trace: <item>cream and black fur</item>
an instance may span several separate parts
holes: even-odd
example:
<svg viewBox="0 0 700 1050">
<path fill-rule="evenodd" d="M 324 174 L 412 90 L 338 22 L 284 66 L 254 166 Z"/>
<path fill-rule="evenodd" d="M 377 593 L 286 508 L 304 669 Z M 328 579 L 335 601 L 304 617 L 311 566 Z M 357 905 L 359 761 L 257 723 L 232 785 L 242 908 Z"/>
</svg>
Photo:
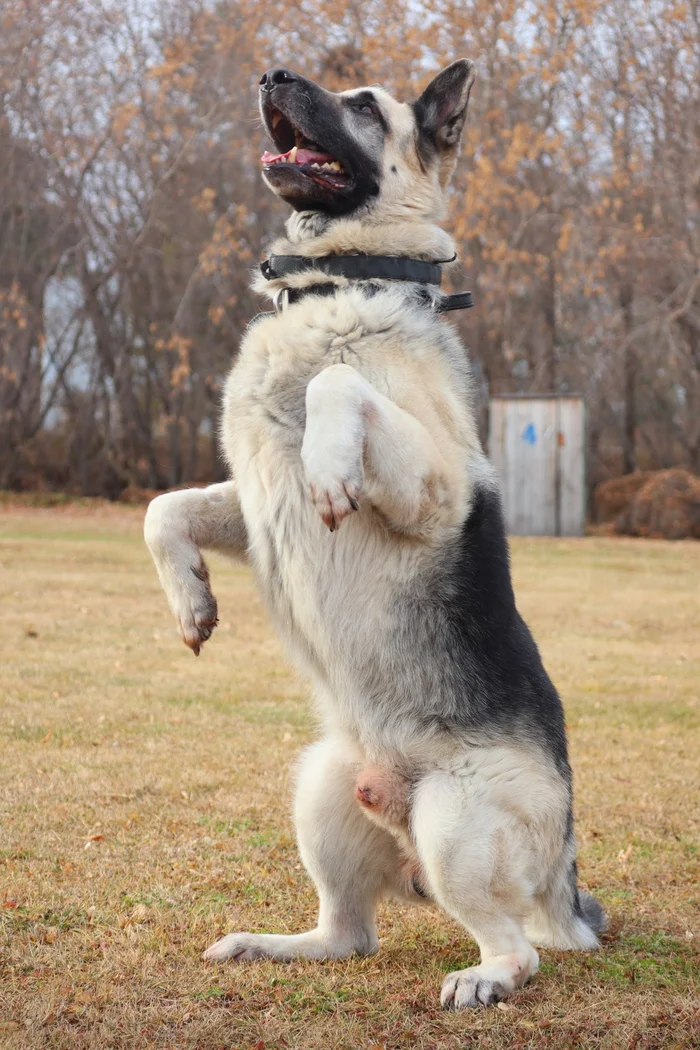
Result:
<svg viewBox="0 0 700 1050">
<path fill-rule="evenodd" d="M 406 282 L 352 281 L 312 271 L 257 285 L 262 292 L 333 282 L 335 295 L 308 294 L 282 312 L 268 314 L 249 327 L 226 386 L 222 440 L 232 479 L 226 483 L 159 496 L 147 509 L 146 538 L 185 642 L 196 651 L 212 633 L 217 612 L 201 550 L 214 549 L 249 561 L 280 636 L 312 683 L 322 736 L 303 755 L 297 785 L 295 816 L 300 855 L 320 894 L 317 928 L 298 935 L 231 933 L 207 950 L 209 960 L 336 958 L 378 950 L 374 911 L 380 898 L 395 895 L 421 904 L 427 897 L 464 925 L 480 946 L 481 963 L 445 977 L 442 1004 L 456 1008 L 492 1004 L 523 984 L 538 968 L 534 943 L 572 949 L 594 949 L 604 918 L 596 902 L 577 888 L 571 783 L 562 707 L 528 629 L 516 610 L 497 481 L 477 439 L 468 356 L 453 327 L 428 308 L 419 288 Z M 440 73 L 415 104 L 399 103 L 378 87 L 334 94 L 287 70 L 272 70 L 261 82 L 261 110 L 268 130 L 281 152 L 304 143 L 337 159 L 343 172 L 332 176 L 282 160 L 264 167 L 265 180 L 294 210 L 275 252 L 308 256 L 366 253 L 445 261 L 454 255 L 453 242 L 438 225 L 457 156 L 473 77 L 471 63 L 461 60 Z M 357 775 L 366 765 L 391 770 L 410 782 L 406 829 L 398 834 L 370 819 L 355 797 Z"/>
</svg>

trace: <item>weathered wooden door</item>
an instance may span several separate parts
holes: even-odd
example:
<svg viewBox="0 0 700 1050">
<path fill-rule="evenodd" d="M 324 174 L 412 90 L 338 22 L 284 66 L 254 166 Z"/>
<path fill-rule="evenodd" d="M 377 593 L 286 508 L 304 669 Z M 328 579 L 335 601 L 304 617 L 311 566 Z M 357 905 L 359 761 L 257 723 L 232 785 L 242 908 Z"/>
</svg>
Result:
<svg viewBox="0 0 700 1050">
<path fill-rule="evenodd" d="M 584 406 L 582 397 L 533 397 L 505 396 L 492 398 L 490 406 L 489 435 L 489 455 L 499 474 L 508 531 L 517 535 L 582 535 L 585 521 L 584 444 Z"/>
</svg>

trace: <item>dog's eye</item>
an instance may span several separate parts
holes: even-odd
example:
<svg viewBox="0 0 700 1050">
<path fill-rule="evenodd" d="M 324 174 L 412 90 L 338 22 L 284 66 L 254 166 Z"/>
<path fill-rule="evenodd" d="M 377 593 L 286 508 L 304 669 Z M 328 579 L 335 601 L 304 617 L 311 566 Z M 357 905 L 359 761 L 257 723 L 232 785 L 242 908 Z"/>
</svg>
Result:
<svg viewBox="0 0 700 1050">
<path fill-rule="evenodd" d="M 374 115 L 375 111 L 374 107 L 369 103 L 357 103 L 352 105 L 353 110 L 356 112 L 370 115 Z"/>
</svg>

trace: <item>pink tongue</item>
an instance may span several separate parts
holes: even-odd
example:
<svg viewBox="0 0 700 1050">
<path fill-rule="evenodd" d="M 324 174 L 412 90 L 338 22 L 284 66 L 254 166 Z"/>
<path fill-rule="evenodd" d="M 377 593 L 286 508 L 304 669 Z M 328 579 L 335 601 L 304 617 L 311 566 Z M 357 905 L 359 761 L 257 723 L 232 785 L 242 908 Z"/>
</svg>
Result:
<svg viewBox="0 0 700 1050">
<path fill-rule="evenodd" d="M 306 149 L 298 149 L 295 158 L 295 163 L 299 165 L 318 163 L 331 162 L 335 159 L 330 155 Z M 291 150 L 284 154 L 274 155 L 267 151 L 262 155 L 261 162 L 265 164 L 275 163 L 287 159 Z"/>
<path fill-rule="evenodd" d="M 332 155 L 327 154 L 304 149 L 298 149 L 296 156 L 296 164 L 303 164 L 333 162 L 334 158 Z"/>
</svg>

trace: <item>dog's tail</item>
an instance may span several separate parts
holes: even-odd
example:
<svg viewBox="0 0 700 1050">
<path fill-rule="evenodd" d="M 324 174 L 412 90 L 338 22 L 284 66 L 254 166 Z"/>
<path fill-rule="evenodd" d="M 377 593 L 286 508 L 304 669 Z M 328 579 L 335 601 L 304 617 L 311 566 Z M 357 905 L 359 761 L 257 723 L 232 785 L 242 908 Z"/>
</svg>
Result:
<svg viewBox="0 0 700 1050">
<path fill-rule="evenodd" d="M 547 890 L 536 898 L 535 905 L 526 925 L 526 931 L 530 939 L 538 945 L 563 949 L 581 950 L 592 949 L 599 945 L 598 936 L 606 929 L 606 918 L 600 903 L 592 896 L 578 888 L 576 859 L 570 855 L 554 875 Z"/>
<path fill-rule="evenodd" d="M 577 907 L 576 909 L 588 927 L 597 935 L 602 934 L 607 927 L 607 920 L 603 909 L 599 902 L 590 894 L 581 890 L 577 887 L 576 891 L 577 895 Z"/>
</svg>

